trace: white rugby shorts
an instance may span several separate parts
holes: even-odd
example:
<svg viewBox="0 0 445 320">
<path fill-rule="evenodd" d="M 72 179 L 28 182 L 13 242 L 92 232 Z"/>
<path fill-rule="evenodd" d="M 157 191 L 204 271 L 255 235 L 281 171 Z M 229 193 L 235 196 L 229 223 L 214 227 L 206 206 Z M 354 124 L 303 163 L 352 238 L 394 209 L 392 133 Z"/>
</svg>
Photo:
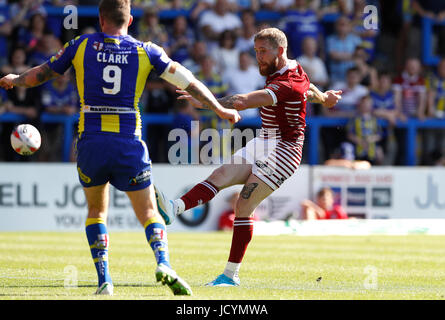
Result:
<svg viewBox="0 0 445 320">
<path fill-rule="evenodd" d="M 298 168 L 301 162 L 304 137 L 300 137 L 296 142 L 290 142 L 279 139 L 273 138 L 264 139 L 259 136 L 250 140 L 245 147 L 240 149 L 233 155 L 234 163 L 247 163 L 252 164 L 252 173 L 274 190 L 278 189 L 286 179 L 293 175 Z"/>
</svg>

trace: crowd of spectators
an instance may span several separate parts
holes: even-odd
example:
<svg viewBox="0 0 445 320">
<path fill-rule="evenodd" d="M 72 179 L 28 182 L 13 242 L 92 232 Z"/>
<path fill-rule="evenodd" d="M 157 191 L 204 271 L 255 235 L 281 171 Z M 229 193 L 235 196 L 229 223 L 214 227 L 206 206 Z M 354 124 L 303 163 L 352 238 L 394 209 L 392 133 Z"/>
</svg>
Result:
<svg viewBox="0 0 445 320">
<path fill-rule="evenodd" d="M 372 0 L 136 0 L 131 4 L 143 12 L 130 27 L 130 34 L 143 41 L 151 41 L 163 47 L 168 55 L 188 68 L 218 97 L 262 88 L 265 80 L 256 70 L 253 37 L 256 32 L 265 27 L 278 27 L 286 33 L 289 41 L 288 56 L 302 64 L 312 82 L 321 89 L 341 89 L 344 96 L 337 106 L 329 110 L 308 103 L 308 116 L 340 117 L 349 119 L 344 128 L 322 128 L 321 160 L 331 158 L 345 142 L 353 146 L 356 160 L 365 160 L 375 165 L 404 165 L 404 131 L 396 125 L 412 117 L 423 121 L 428 118 L 445 119 L 445 58 L 436 66 L 424 66 L 421 59 L 420 18 L 427 17 L 441 21 L 445 19 L 445 4 L 440 1 L 399 0 L 394 2 Z M 45 6 L 86 5 L 97 5 L 99 0 L 0 0 L 0 74 L 18 73 L 46 61 L 76 35 L 100 31 L 96 17 L 79 16 L 79 29 L 64 29 L 62 16 L 49 15 Z M 7 112 L 23 115 L 32 123 L 39 127 L 44 136 L 42 148 L 36 155 L 25 159 L 40 161 L 61 161 L 61 127 L 55 124 L 41 124 L 38 118 L 42 112 L 70 115 L 78 112 L 79 105 L 71 70 L 66 75 L 35 89 L 15 88 L 9 91 L 0 90 L 0 114 Z M 211 127 L 220 130 L 232 127 L 208 111 L 190 109 L 185 102 L 177 103 L 175 89 L 152 72 L 141 100 L 140 111 L 147 113 L 171 113 L 182 119 L 171 125 L 149 125 L 147 138 L 153 162 L 168 162 L 168 130 L 179 126 L 187 130 L 192 129 L 185 119 L 201 119 L 199 130 Z M 430 129 L 419 132 L 418 140 L 422 141 L 418 164 L 436 165 L 445 149 L 444 129 Z M 9 136 L 14 123 L 0 123 L 0 161 L 19 161 L 25 158 L 17 156 L 9 146 Z M 439 25 L 435 31 L 435 52 L 445 55 L 445 27 Z M 364 9 L 368 5 L 376 6 L 378 14 L 378 28 L 367 27 L 364 23 L 372 12 Z M 242 112 L 243 119 L 258 119 L 258 110 L 247 110 Z M 161 10 L 177 10 L 178 14 L 167 18 L 161 18 Z M 257 19 L 259 13 L 265 10 L 274 14 L 271 19 Z M 381 128 L 377 119 L 386 120 L 388 124 Z"/>
</svg>

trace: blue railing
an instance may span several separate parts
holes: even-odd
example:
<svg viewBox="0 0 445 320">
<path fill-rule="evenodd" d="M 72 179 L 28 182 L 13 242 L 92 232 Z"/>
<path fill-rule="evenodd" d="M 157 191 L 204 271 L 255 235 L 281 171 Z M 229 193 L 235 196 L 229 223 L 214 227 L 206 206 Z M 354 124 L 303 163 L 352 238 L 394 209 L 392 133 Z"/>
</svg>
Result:
<svg viewBox="0 0 445 320">
<path fill-rule="evenodd" d="M 417 147 L 416 140 L 417 133 L 419 129 L 445 129 L 445 121 L 438 119 L 430 119 L 422 121 L 415 119 L 410 119 L 405 122 L 397 122 L 396 127 L 405 129 L 405 165 L 412 166 L 417 164 L 417 156 L 416 151 Z M 344 127 L 349 120 L 345 118 L 330 118 L 315 116 L 307 117 L 307 129 L 308 141 L 305 147 L 308 148 L 308 163 L 312 165 L 319 164 L 318 146 L 321 142 L 320 135 L 321 128 L 326 127 Z M 78 120 L 78 115 L 69 116 L 44 113 L 41 116 L 41 123 L 59 123 L 63 125 L 64 129 L 62 159 L 66 162 L 70 161 L 70 155 L 72 143 L 75 132 L 75 126 Z M 174 115 L 170 114 L 142 114 L 142 139 L 147 141 L 147 129 L 149 125 L 165 125 L 169 126 L 173 124 Z M 23 116 L 10 113 L 5 113 L 0 116 L 0 122 L 24 123 L 28 120 Z M 250 127 L 259 127 L 262 121 L 259 119 L 248 119 L 240 121 L 238 125 Z M 388 126 L 387 121 L 381 120 L 379 122 L 382 127 Z"/>
<path fill-rule="evenodd" d="M 430 18 L 423 18 L 422 21 L 422 60 L 425 65 L 432 66 L 437 65 L 440 59 L 440 57 L 434 54 L 433 49 L 433 39 L 434 31 L 433 29 L 434 25 L 445 25 L 445 21 L 440 21 L 434 20 Z"/>
<path fill-rule="evenodd" d="M 79 118 L 78 114 L 70 116 L 64 115 L 57 115 L 45 113 L 42 113 L 40 119 L 42 123 L 59 123 L 63 125 L 64 129 L 62 156 L 63 161 L 68 162 L 70 159 L 71 148 L 77 123 Z M 141 117 L 143 122 L 142 133 L 142 138 L 146 141 L 147 133 L 147 126 L 151 124 L 171 125 L 173 122 L 173 115 L 167 114 L 143 114 Z M 0 122 L 24 123 L 29 120 L 24 116 L 11 113 L 5 113 L 0 116 Z"/>
<path fill-rule="evenodd" d="M 396 124 L 396 128 L 401 128 L 405 130 L 405 148 L 404 163 L 408 166 L 414 166 L 417 162 L 417 156 L 416 152 L 417 148 L 417 141 L 416 137 L 419 129 L 445 129 L 445 121 L 438 119 L 430 119 L 422 121 L 415 119 L 409 119 L 405 122 L 398 121 Z M 344 127 L 349 120 L 345 118 L 307 117 L 309 151 L 308 155 L 309 159 L 308 160 L 309 164 L 319 164 L 318 154 L 318 150 L 316 146 L 320 141 L 320 129 L 323 127 Z M 383 128 L 388 126 L 388 122 L 385 120 L 379 120 L 379 123 Z"/>
</svg>

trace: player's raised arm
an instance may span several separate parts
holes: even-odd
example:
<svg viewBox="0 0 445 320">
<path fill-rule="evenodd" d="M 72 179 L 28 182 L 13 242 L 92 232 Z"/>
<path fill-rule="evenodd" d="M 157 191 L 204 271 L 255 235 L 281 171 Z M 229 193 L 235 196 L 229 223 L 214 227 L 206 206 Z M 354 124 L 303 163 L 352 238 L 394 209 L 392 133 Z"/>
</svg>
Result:
<svg viewBox="0 0 445 320">
<path fill-rule="evenodd" d="M 234 123 L 238 122 L 241 118 L 237 111 L 222 106 L 208 88 L 200 81 L 187 69 L 177 62 L 171 62 L 160 77 L 172 84 L 187 92 L 202 105 L 207 107 L 212 110 L 220 117 Z"/>
<path fill-rule="evenodd" d="M 308 101 L 313 103 L 317 103 L 321 104 L 326 107 L 331 108 L 336 105 L 341 98 L 342 91 L 340 90 L 329 90 L 325 92 L 321 92 L 316 86 L 311 83 L 308 92 Z"/>
<path fill-rule="evenodd" d="M 37 86 L 60 75 L 54 71 L 49 67 L 47 63 L 45 63 L 28 70 L 19 75 L 13 74 L 9 74 L 0 79 L 0 87 L 3 87 L 5 89 L 11 89 L 15 86 L 23 87 L 28 88 Z"/>
</svg>

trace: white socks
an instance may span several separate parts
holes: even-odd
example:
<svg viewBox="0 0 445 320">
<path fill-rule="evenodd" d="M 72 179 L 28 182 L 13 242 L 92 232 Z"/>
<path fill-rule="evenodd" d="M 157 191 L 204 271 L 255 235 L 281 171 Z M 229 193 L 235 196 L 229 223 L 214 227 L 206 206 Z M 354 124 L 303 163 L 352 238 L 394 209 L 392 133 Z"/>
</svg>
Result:
<svg viewBox="0 0 445 320">
<path fill-rule="evenodd" d="M 241 266 L 241 263 L 239 263 L 227 262 L 227 264 L 223 273 L 228 277 L 232 279 L 237 278 L 238 278 L 239 271 Z"/>
<path fill-rule="evenodd" d="M 185 210 L 185 204 L 182 199 L 177 199 L 173 201 L 173 207 L 175 215 L 177 215 L 182 214 Z"/>
</svg>

